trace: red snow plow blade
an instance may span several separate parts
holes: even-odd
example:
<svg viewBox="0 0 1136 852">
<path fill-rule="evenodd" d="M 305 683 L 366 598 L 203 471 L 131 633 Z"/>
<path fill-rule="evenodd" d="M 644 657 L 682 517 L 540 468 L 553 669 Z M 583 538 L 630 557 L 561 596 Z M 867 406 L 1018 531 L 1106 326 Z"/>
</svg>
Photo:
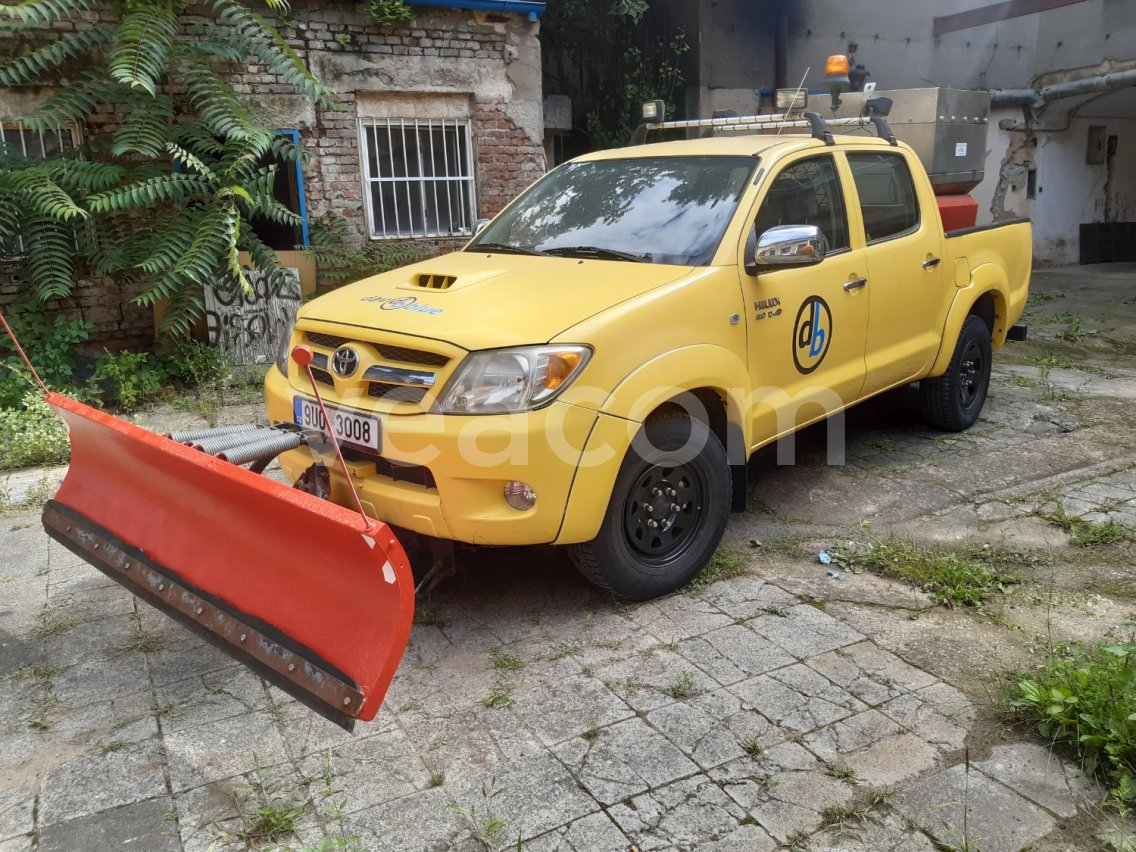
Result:
<svg viewBox="0 0 1136 852">
<path fill-rule="evenodd" d="M 56 497 L 44 507 L 43 522 L 49 534 L 93 566 L 337 724 L 351 731 L 356 720 L 374 719 L 407 645 L 413 617 L 414 585 L 407 555 L 386 525 L 267 478 L 54 393 L 46 400 L 70 427 L 71 467 Z"/>
</svg>

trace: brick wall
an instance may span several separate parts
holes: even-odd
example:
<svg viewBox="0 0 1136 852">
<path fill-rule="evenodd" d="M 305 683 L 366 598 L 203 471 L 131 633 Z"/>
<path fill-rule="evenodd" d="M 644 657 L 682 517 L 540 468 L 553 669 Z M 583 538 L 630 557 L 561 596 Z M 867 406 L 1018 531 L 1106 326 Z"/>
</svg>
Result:
<svg viewBox="0 0 1136 852">
<path fill-rule="evenodd" d="M 229 71 L 234 86 L 269 126 L 300 130 L 301 143 L 311 158 L 304 175 L 306 200 L 310 219 L 329 212 L 345 218 L 353 239 L 360 243 L 370 238 L 364 205 L 359 144 L 358 97 L 377 99 L 409 92 L 423 98 L 459 96 L 467 101 L 474 158 L 478 217 L 491 217 L 545 170 L 540 110 L 539 49 L 536 26 L 519 16 L 418 7 L 416 18 L 396 27 L 380 27 L 370 20 L 364 3 L 324 3 L 296 0 L 288 19 L 278 23 L 281 34 L 324 82 L 338 89 L 338 109 L 319 109 L 296 95 L 289 85 L 256 63 Z M 101 277 L 79 279 L 72 298 L 50 304 L 50 309 L 84 317 L 94 324 L 93 342 L 115 346 L 138 346 L 152 339 L 152 313 L 131 303 L 138 290 Z M 101 107 L 82 130 L 87 137 L 112 133 L 122 118 L 113 106 Z M 0 307 L 11 302 L 22 286 L 10 267 L 0 263 Z M 434 238 L 418 241 L 427 253 L 439 253 L 459 247 L 465 238 Z M 22 47 L 0 32 L 0 55 L 9 55 Z M 91 21 L 116 14 L 111 8 L 86 15 L 74 27 L 89 26 Z M 535 54 L 535 85 L 529 72 Z M 0 115 L 4 106 L 4 92 L 0 89 Z M 207 6 L 193 10 L 208 16 Z"/>
</svg>

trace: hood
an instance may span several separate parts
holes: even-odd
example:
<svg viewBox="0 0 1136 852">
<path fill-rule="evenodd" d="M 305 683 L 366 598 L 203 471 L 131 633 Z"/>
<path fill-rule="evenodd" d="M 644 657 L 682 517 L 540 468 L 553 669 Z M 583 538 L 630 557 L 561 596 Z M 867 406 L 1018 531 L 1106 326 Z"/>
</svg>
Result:
<svg viewBox="0 0 1136 852">
<path fill-rule="evenodd" d="M 474 252 L 456 252 L 359 281 L 311 301 L 300 310 L 300 319 L 379 329 L 449 342 L 470 350 L 548 342 L 561 332 L 606 309 L 687 275 L 691 268 L 645 263 Z"/>
</svg>

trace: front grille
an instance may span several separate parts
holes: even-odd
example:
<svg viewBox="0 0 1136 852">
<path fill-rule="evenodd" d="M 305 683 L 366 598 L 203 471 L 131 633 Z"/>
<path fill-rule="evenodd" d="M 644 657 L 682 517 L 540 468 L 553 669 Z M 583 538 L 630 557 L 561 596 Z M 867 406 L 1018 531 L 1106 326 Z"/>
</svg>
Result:
<svg viewBox="0 0 1136 852">
<path fill-rule="evenodd" d="M 426 394 L 426 388 L 378 382 L 370 382 L 368 389 L 369 396 L 392 402 L 420 403 Z"/>
<path fill-rule="evenodd" d="M 331 375 L 327 371 L 315 368 L 311 369 L 313 379 L 317 382 L 334 387 L 334 381 Z"/>
<path fill-rule="evenodd" d="M 420 350 L 383 344 L 374 344 L 381 357 L 388 360 L 437 367 L 445 366 L 450 360 L 446 355 Z"/>
<path fill-rule="evenodd" d="M 336 349 L 351 341 L 347 338 L 345 338 L 317 332 L 306 332 L 308 342 L 319 346 L 331 349 Z"/>
</svg>

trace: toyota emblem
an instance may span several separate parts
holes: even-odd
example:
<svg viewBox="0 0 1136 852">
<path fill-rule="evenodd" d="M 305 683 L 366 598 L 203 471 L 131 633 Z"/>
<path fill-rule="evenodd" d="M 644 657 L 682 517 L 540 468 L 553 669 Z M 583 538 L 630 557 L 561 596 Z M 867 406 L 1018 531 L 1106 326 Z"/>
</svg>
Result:
<svg viewBox="0 0 1136 852">
<path fill-rule="evenodd" d="M 334 353 L 333 360 L 333 368 L 335 373 L 342 378 L 349 378 L 356 372 L 359 366 L 359 355 L 355 350 L 349 347 L 342 347 Z"/>
</svg>

